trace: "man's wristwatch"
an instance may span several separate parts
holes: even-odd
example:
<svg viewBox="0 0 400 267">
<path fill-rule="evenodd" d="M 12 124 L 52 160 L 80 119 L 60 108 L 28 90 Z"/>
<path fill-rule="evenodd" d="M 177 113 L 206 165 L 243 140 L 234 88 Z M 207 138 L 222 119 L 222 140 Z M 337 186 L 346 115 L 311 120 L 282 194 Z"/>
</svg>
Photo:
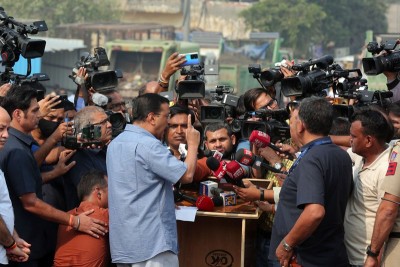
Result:
<svg viewBox="0 0 400 267">
<path fill-rule="evenodd" d="M 371 246 L 369 244 L 367 247 L 366 254 L 371 257 L 376 258 L 379 256 L 380 252 L 381 251 L 374 252 L 371 250 Z"/>
<path fill-rule="evenodd" d="M 281 165 L 283 164 L 278 162 L 274 164 L 274 168 L 278 170 L 281 170 L 283 166 Z"/>
<path fill-rule="evenodd" d="M 283 246 L 283 249 L 284 247 L 285 251 L 290 252 L 293 250 L 293 247 L 292 247 L 287 243 L 286 242 L 283 238 L 282 241 L 283 242 L 281 242 Z"/>
</svg>

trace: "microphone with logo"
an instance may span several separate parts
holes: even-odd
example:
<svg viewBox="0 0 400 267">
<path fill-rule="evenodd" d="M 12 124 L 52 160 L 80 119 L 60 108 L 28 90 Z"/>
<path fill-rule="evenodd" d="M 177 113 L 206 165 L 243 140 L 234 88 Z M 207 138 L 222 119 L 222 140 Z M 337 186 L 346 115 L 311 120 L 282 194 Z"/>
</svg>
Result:
<svg viewBox="0 0 400 267">
<path fill-rule="evenodd" d="M 216 158 L 212 157 L 210 157 L 206 160 L 206 164 L 216 178 L 220 181 L 221 179 L 225 179 L 227 183 L 235 184 L 236 186 L 237 182 L 232 177 L 232 175 L 228 175 L 226 167 L 228 164 L 230 164 L 223 160 L 220 163 Z"/>
<path fill-rule="evenodd" d="M 293 160 L 294 159 L 293 155 L 288 152 L 283 151 L 278 147 L 275 145 L 271 143 L 271 140 L 269 135 L 261 131 L 257 130 L 253 130 L 249 138 L 249 141 L 259 148 L 263 148 L 267 147 L 267 146 L 276 151 L 282 153 L 286 154 L 290 160 Z"/>
<path fill-rule="evenodd" d="M 240 149 L 236 152 L 235 157 L 236 161 L 237 161 L 242 164 L 247 166 L 251 166 L 254 168 L 258 168 L 262 167 L 270 171 L 277 173 L 285 173 L 263 162 L 261 158 L 256 156 L 250 151 L 246 149 Z"/>
<path fill-rule="evenodd" d="M 207 196 L 203 195 L 200 196 L 196 198 L 188 195 L 183 194 L 181 191 L 176 188 L 174 188 L 174 198 L 175 202 L 179 202 L 184 200 L 189 202 L 193 204 L 201 211 L 213 211 L 215 206 L 222 206 L 221 201 L 222 203 L 222 198 L 220 199 L 216 197 L 211 198 Z"/>
<path fill-rule="evenodd" d="M 225 169 L 226 167 L 226 172 L 233 181 L 233 184 L 238 186 L 241 187 L 245 188 L 242 179 L 247 176 L 247 171 L 235 160 L 233 160 L 226 164 Z"/>
</svg>

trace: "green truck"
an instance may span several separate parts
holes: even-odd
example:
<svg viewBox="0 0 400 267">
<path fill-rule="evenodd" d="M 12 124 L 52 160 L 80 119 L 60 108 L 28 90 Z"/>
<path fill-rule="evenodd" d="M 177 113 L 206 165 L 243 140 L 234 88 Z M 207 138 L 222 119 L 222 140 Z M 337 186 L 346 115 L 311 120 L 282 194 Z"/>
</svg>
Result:
<svg viewBox="0 0 400 267">
<path fill-rule="evenodd" d="M 137 95 L 139 88 L 149 81 L 156 81 L 161 73 L 169 56 L 175 52 L 183 53 L 200 52 L 200 47 L 197 43 L 177 41 L 149 40 L 140 41 L 134 40 L 114 40 L 106 43 L 105 47 L 111 64 L 110 69 L 122 69 L 124 78 L 119 83 L 119 90 L 124 97 L 133 97 Z M 237 60 L 232 62 L 224 60 L 220 57 L 219 68 L 219 74 L 215 82 L 215 77 L 210 77 L 205 79 L 211 81 L 208 85 L 206 83 L 206 89 L 211 89 L 217 85 L 229 85 L 233 87 L 236 94 L 241 94 L 250 88 L 259 87 L 258 83 L 248 71 L 248 64 L 253 62 L 246 58 L 241 59 L 236 55 L 231 56 Z M 261 63 L 261 67 L 269 67 L 273 63 L 281 59 L 279 40 L 277 40 L 274 44 L 269 56 L 268 62 Z M 174 85 L 170 82 L 170 90 L 172 90 Z M 176 79 L 180 73 L 175 73 Z"/>
<path fill-rule="evenodd" d="M 156 81 L 161 73 L 169 56 L 175 52 L 183 53 L 198 52 L 200 46 L 194 43 L 186 42 L 154 40 L 137 41 L 129 40 L 114 40 L 116 41 L 107 42 L 105 46 L 111 64 L 110 69 L 121 69 L 124 77 L 119 84 L 119 89 L 124 97 L 132 97 L 136 96 L 139 88 L 149 81 Z M 173 86 L 171 82 L 170 86 Z"/>
</svg>

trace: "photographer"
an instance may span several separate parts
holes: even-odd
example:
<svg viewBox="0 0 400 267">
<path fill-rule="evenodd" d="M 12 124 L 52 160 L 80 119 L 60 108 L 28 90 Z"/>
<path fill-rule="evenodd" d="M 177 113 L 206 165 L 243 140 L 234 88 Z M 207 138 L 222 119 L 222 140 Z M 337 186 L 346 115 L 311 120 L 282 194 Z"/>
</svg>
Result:
<svg viewBox="0 0 400 267">
<path fill-rule="evenodd" d="M 74 124 L 76 133 L 81 136 L 85 129 L 90 131 L 94 131 L 93 135 L 100 135 L 95 137 L 95 140 L 87 140 L 83 137 L 80 138 L 81 142 L 90 142 L 95 143 L 94 147 L 90 143 L 87 145 L 84 143 L 84 147 L 77 150 L 70 161 L 75 161 L 77 164 L 64 175 L 64 186 L 67 210 L 69 210 L 77 206 L 79 203 L 78 197 L 76 191 L 77 186 L 83 173 L 84 173 L 92 169 L 100 170 L 105 172 L 107 171 L 106 164 L 106 149 L 108 144 L 111 140 L 112 135 L 111 126 L 107 115 L 102 108 L 94 106 L 88 106 L 79 111 L 74 118 Z"/>
</svg>

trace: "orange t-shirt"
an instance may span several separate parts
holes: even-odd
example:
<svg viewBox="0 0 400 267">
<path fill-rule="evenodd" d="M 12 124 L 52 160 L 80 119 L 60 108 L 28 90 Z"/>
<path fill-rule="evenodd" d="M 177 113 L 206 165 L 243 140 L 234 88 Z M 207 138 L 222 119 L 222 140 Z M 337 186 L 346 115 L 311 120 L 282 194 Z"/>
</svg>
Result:
<svg viewBox="0 0 400 267">
<path fill-rule="evenodd" d="M 195 173 L 193 178 L 193 182 L 200 182 L 207 179 L 212 173 L 211 171 L 206 164 L 207 157 L 203 157 L 203 158 L 197 160 L 197 163 Z"/>
<path fill-rule="evenodd" d="M 109 244 L 109 239 L 108 234 L 97 239 L 85 233 L 74 230 L 72 227 L 64 225 L 59 225 L 56 252 L 54 260 L 54 267 L 70 267 L 74 266 L 85 267 L 106 267 L 110 261 Z M 104 221 L 108 224 L 109 218 L 108 209 L 100 208 L 89 202 L 83 201 L 78 208 L 76 208 L 68 212 L 73 215 L 77 215 L 88 210 L 94 209 L 95 211 L 89 215 L 90 217 Z"/>
</svg>

